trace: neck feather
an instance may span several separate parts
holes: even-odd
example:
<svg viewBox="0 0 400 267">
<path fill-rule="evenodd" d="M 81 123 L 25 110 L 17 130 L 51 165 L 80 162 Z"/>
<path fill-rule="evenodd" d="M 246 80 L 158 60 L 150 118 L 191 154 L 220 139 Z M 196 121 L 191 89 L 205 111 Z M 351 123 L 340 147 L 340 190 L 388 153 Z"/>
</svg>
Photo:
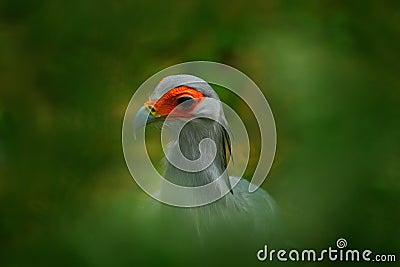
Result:
<svg viewBox="0 0 400 267">
<path fill-rule="evenodd" d="M 169 151 L 169 158 L 173 160 L 179 150 L 189 160 L 197 160 L 201 156 L 200 153 L 199 144 L 203 139 L 208 138 L 212 140 L 216 147 L 216 155 L 214 159 L 214 151 L 210 146 L 210 142 L 204 146 L 202 151 L 205 155 L 201 155 L 209 162 L 213 161 L 209 166 L 200 171 L 194 172 L 179 169 L 173 165 L 167 160 L 164 176 L 169 181 L 182 186 L 201 186 L 210 183 L 219 177 L 224 171 L 226 167 L 226 156 L 224 140 L 225 134 L 223 127 L 216 122 L 205 119 L 196 119 L 186 124 L 176 139 L 172 141 L 172 145 Z"/>
</svg>

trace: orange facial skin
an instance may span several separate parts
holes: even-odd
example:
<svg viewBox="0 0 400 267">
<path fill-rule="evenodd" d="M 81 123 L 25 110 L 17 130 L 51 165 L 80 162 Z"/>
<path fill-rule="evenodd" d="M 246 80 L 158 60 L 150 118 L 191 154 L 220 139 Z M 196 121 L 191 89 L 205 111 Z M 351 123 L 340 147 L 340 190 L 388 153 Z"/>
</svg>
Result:
<svg viewBox="0 0 400 267">
<path fill-rule="evenodd" d="M 204 97 L 202 93 L 196 90 L 186 86 L 180 86 L 170 90 L 157 101 L 149 100 L 144 104 L 149 111 L 154 117 L 168 116 L 173 111 L 171 116 L 182 117 L 192 117 L 191 112 Z M 179 97 L 189 97 L 193 98 L 193 103 L 189 106 L 181 106 L 175 109 L 179 104 Z"/>
</svg>

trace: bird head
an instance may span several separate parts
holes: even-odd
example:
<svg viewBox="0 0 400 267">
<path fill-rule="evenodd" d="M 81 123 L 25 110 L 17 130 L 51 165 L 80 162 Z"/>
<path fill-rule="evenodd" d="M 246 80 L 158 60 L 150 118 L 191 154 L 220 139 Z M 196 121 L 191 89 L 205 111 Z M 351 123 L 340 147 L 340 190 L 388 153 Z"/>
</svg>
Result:
<svg viewBox="0 0 400 267">
<path fill-rule="evenodd" d="M 167 126 L 172 129 L 176 128 L 177 124 L 180 125 L 198 118 L 202 118 L 202 124 L 206 126 L 206 119 L 220 123 L 225 129 L 229 129 L 226 121 L 218 95 L 207 82 L 195 76 L 189 75 L 173 75 L 163 78 L 158 84 L 149 98 L 138 111 L 135 117 L 134 124 L 134 131 L 148 124 L 156 122 L 162 122 Z"/>
</svg>

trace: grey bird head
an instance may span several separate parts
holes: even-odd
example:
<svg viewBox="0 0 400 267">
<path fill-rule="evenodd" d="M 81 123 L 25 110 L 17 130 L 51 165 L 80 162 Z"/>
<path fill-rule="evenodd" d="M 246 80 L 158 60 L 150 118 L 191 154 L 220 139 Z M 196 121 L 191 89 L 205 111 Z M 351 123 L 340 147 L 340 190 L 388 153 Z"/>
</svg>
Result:
<svg viewBox="0 0 400 267">
<path fill-rule="evenodd" d="M 174 75 L 163 78 L 153 91 L 148 100 L 138 111 L 134 120 L 134 131 L 148 124 L 158 121 L 162 121 L 173 128 L 179 123 L 186 122 L 195 118 L 208 118 L 221 124 L 224 128 L 228 129 L 228 125 L 226 121 L 218 95 L 208 83 L 202 79 L 192 75 L 180 74 L 182 75 Z"/>
</svg>

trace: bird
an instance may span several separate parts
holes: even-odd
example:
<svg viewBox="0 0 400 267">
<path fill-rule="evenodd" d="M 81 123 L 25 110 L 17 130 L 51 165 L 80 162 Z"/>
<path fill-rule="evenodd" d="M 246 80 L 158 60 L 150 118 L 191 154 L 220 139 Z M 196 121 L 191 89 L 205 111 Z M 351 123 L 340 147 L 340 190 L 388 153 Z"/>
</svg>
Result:
<svg viewBox="0 0 400 267">
<path fill-rule="evenodd" d="M 192 222 L 195 230 L 199 234 L 230 229 L 234 232 L 246 228 L 248 232 L 258 233 L 262 232 L 269 236 L 274 235 L 279 227 L 279 213 L 276 202 L 264 189 L 260 188 L 251 194 L 248 190 L 250 182 L 240 177 L 229 176 L 227 166 L 232 157 L 230 130 L 218 95 L 211 85 L 201 78 L 187 74 L 165 76 L 156 86 L 148 99 L 136 113 L 133 124 L 134 131 L 151 124 L 160 124 L 166 127 L 171 134 L 170 146 L 166 157 L 164 170 L 162 176 L 168 181 L 179 186 L 192 187 L 203 186 L 215 182 L 214 186 L 202 196 L 192 196 L 196 198 L 205 198 L 219 193 L 223 196 L 210 203 L 196 207 L 185 208 L 161 206 L 165 209 L 173 209 L 174 216 L 185 213 L 185 223 Z M 205 165 L 197 170 L 188 170 L 177 165 L 186 163 L 184 162 L 194 162 L 199 165 Z M 173 192 L 163 192 L 162 186 L 159 194 L 173 194 Z"/>
</svg>

